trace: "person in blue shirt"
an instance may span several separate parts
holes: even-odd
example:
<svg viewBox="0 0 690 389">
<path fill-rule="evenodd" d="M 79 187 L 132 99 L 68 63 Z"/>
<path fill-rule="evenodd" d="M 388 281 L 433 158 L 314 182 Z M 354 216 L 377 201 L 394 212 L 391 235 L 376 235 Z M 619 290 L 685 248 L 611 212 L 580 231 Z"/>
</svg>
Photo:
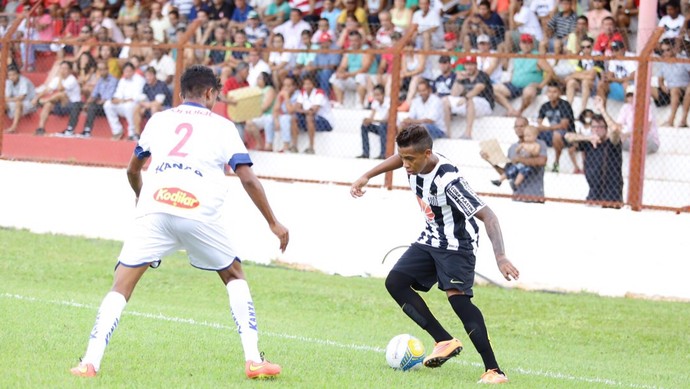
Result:
<svg viewBox="0 0 690 389">
<path fill-rule="evenodd" d="M 110 74 L 108 64 L 104 61 L 97 61 L 96 70 L 99 78 L 89 98 L 82 104 L 75 104 L 71 109 L 77 111 L 82 110 L 86 111 L 87 116 L 83 132 L 81 134 L 82 137 L 90 137 L 96 115 L 105 116 L 103 108 L 104 103 L 112 98 L 117 88 L 118 79 Z M 63 134 L 67 136 L 72 136 L 78 120 L 79 116 L 76 111 L 74 115 L 71 114 L 67 129 Z"/>
</svg>

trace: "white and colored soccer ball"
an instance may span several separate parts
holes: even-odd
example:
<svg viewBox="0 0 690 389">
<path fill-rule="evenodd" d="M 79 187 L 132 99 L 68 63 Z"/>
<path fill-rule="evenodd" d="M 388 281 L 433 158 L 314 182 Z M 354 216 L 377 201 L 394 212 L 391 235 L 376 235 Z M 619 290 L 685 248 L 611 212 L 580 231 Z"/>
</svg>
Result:
<svg viewBox="0 0 690 389">
<path fill-rule="evenodd" d="M 389 366 L 397 370 L 407 371 L 421 368 L 425 355 L 425 351 L 423 343 L 417 338 L 408 334 L 400 334 L 391 339 L 386 348 L 386 359 Z"/>
</svg>

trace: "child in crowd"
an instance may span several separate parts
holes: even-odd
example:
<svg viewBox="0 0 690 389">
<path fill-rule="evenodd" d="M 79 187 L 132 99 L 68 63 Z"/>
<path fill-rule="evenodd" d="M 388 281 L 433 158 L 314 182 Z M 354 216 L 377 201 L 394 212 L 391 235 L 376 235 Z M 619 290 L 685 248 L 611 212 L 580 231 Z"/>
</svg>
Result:
<svg viewBox="0 0 690 389">
<path fill-rule="evenodd" d="M 490 182 L 498 187 L 507 179 L 512 180 L 512 185 L 517 188 L 521 185 L 525 178 L 534 173 L 534 168 L 520 163 L 509 163 L 505 165 L 504 173 L 497 179 Z M 516 151 L 517 155 L 523 157 L 537 157 L 540 153 L 540 146 L 537 142 L 537 138 L 539 131 L 534 127 L 527 127 L 524 132 L 523 142 L 518 145 Z"/>
</svg>

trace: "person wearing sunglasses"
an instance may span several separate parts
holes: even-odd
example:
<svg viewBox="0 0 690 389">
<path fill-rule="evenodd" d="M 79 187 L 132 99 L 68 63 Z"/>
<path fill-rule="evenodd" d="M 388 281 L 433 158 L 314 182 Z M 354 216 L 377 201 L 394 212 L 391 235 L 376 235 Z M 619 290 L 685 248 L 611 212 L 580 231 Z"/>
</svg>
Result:
<svg viewBox="0 0 690 389">
<path fill-rule="evenodd" d="M 592 89 L 596 87 L 597 80 L 604 69 L 604 65 L 603 61 L 595 60 L 586 57 L 593 56 L 593 40 L 587 37 L 582 40 L 580 47 L 581 49 L 580 53 L 581 58 L 577 62 L 576 71 L 565 78 L 566 93 L 567 101 L 572 105 L 574 100 L 575 94 L 578 90 L 581 91 L 582 100 L 581 101 L 581 110 L 586 108 L 590 97 Z"/>
</svg>

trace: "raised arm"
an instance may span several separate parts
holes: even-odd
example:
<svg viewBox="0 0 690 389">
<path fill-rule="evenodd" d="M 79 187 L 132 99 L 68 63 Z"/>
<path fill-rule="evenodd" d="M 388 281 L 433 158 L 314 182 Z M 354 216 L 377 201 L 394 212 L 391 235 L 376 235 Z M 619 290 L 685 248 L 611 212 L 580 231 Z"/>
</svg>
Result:
<svg viewBox="0 0 690 389">
<path fill-rule="evenodd" d="M 386 172 L 401 168 L 403 165 L 402 159 L 396 153 L 383 161 L 370 170 L 365 173 L 351 185 L 350 193 L 354 198 L 363 196 L 366 191 L 363 189 L 367 184 L 370 179 Z"/>
</svg>

